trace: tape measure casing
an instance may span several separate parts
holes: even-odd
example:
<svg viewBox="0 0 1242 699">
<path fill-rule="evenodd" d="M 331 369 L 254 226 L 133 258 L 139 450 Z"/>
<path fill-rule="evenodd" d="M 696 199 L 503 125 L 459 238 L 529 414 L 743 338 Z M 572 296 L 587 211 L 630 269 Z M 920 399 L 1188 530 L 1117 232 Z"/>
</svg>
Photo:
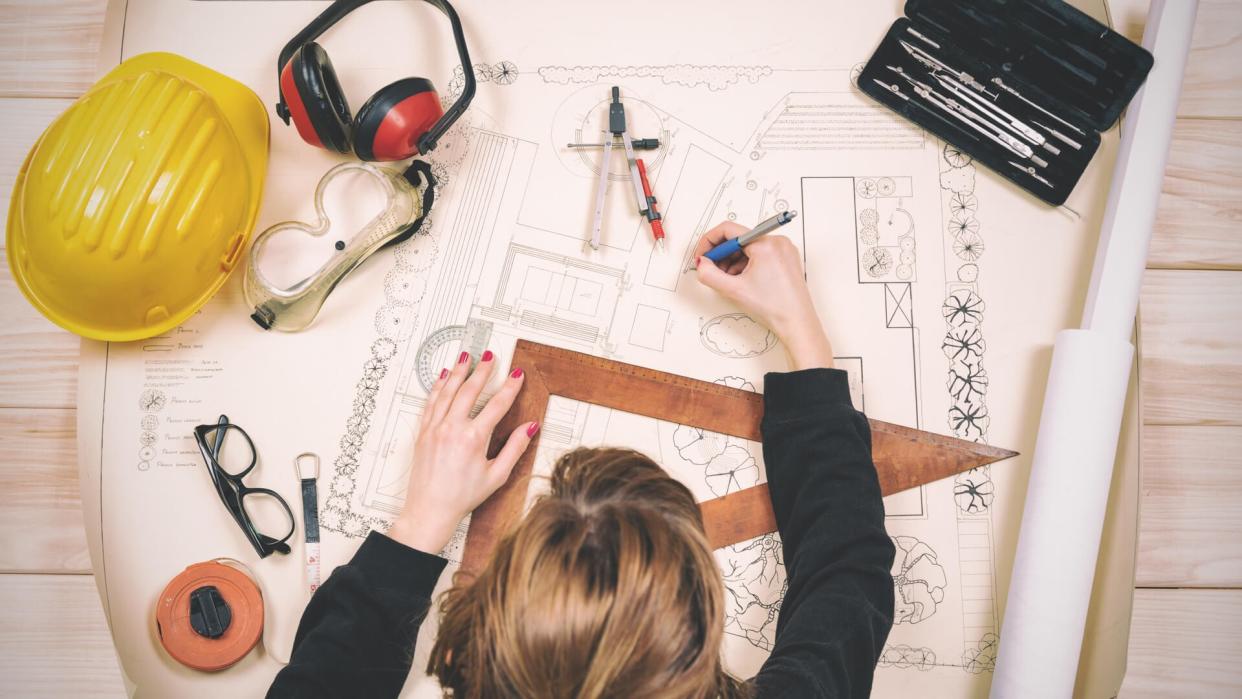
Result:
<svg viewBox="0 0 1242 699">
<path fill-rule="evenodd" d="M 156 606 L 156 632 L 161 644 L 171 657 L 190 668 L 210 672 L 224 669 L 240 661 L 256 646 L 261 637 L 264 620 L 262 596 L 256 583 L 242 571 L 217 561 L 209 561 L 189 566 L 170 581 L 161 594 Z M 195 591 L 207 586 L 213 586 L 231 610 L 231 621 L 218 638 L 210 638 L 195 631 L 191 623 L 191 597 Z"/>
</svg>

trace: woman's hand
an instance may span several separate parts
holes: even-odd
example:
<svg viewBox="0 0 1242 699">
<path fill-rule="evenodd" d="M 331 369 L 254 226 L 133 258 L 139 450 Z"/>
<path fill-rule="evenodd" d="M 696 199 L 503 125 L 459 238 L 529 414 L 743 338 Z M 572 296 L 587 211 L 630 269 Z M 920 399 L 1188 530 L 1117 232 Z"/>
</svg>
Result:
<svg viewBox="0 0 1242 699">
<path fill-rule="evenodd" d="M 494 355 L 487 350 L 472 373 L 469 367 L 469 355 L 463 352 L 452 370 L 444 369 L 429 394 L 418 431 L 405 504 L 402 512 L 387 532 L 390 537 L 408 546 L 428 553 L 437 554 L 448 544 L 458 523 L 504 483 L 517 460 L 525 451 L 539 428 L 538 422 L 525 423 L 515 429 L 495 459 L 487 459 L 486 453 L 494 428 L 512 405 L 523 382 L 523 371 L 516 367 L 506 379 L 503 386 L 473 419 L 469 415 L 495 368 Z"/>
<path fill-rule="evenodd" d="M 790 240 L 782 235 L 772 234 L 758 239 L 746 246 L 743 250 L 718 264 L 702 256 L 716 245 L 745 233 L 749 229 L 732 222 L 723 222 L 703 235 L 695 251 L 696 268 L 700 282 L 736 303 L 777 334 L 787 349 L 795 369 L 833 366 L 832 349 L 812 302 L 806 283 L 799 252 Z"/>
</svg>

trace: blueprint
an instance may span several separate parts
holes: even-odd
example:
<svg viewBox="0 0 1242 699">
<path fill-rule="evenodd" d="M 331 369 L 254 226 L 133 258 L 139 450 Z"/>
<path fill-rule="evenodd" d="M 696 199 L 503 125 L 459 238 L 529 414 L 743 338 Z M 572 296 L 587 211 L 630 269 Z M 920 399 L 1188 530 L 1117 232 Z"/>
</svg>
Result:
<svg viewBox="0 0 1242 699">
<path fill-rule="evenodd" d="M 788 369 L 785 353 L 774 333 L 700 285 L 687 269 L 698 236 L 723 219 L 750 225 L 788 208 L 800 216 L 782 231 L 802 251 L 808 282 L 858 409 L 875 418 L 1031 453 L 1051 337 L 1077 322 L 1117 137 L 1110 133 L 1067 210 L 1049 209 L 859 93 L 853 78 L 903 6 L 901 2 L 630 3 L 620 15 L 570 2 L 469 3 L 459 2 L 479 85 L 475 103 L 430 158 L 441 185 L 424 231 L 369 261 L 337 289 L 310 330 L 290 335 L 262 331 L 248 319 L 238 274 L 197 316 L 169 335 L 129 345 L 84 345 L 84 407 L 83 469 L 98 491 L 92 544 L 115 639 L 130 682 L 158 693 L 259 688 L 277 669 L 269 655 L 285 656 L 307 595 L 299 561 L 254 558 L 206 480 L 190 430 L 225 413 L 252 434 L 261 459 L 252 479 L 299 504 L 291 459 L 305 450 L 321 455 L 320 511 L 326 571 L 348 559 L 368 531 L 384 528 L 405 500 L 412 440 L 430 381 L 463 348 L 491 347 L 503 361 L 518 337 L 760 392 L 765 372 Z M 894 543 L 895 624 L 876 671 L 876 696 L 986 696 L 1023 495 L 1026 456 L 886 498 L 887 527 Z M 110 7 L 111 60 L 153 50 L 174 50 L 247 82 L 270 107 L 275 101 L 275 53 L 324 3 L 214 0 L 132 0 Z M 250 564 L 269 594 L 269 648 L 204 684 L 160 654 L 144 615 L 163 584 L 188 564 L 226 554 Z M 705 500 L 765 482 L 761 444 L 553 397 L 544 421 L 535 472 L 546 472 L 559 454 L 580 445 L 625 445 L 650 455 Z M 377 87 L 413 72 L 431 77 L 449 102 L 463 86 L 435 9 L 418 4 L 377 2 L 323 38 L 355 107 Z M 786 580 L 779 534 L 770 534 L 716 552 L 727 590 L 726 667 L 741 678 L 754 675 L 772 648 Z M 634 137 L 661 139 L 661 148 L 644 154 L 669 235 L 667 251 L 657 251 L 635 208 L 623 157 L 612 158 L 600 250 L 586 248 L 600 164 L 600 151 L 567 149 L 565 144 L 603 139 L 610 86 L 619 86 Z M 314 184 L 339 158 L 311 148 L 274 117 L 271 163 L 260 227 L 311 216 Z M 344 231 L 379 201 L 364 191 L 329 192 L 329 213 Z M 420 665 L 437 624 L 425 623 L 408 695 L 436 696 Z M 436 39 L 414 48 L 403 37 L 415 28 Z M 455 562 L 464 539 L 465 522 L 444 554 Z M 227 25 L 229 51 L 217 41 Z"/>
</svg>

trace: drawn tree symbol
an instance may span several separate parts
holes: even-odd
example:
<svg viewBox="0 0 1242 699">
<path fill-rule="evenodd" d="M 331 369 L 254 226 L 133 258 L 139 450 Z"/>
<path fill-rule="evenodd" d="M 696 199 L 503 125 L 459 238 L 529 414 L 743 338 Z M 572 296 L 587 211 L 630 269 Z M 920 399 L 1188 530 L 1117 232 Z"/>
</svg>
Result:
<svg viewBox="0 0 1242 699">
<path fill-rule="evenodd" d="M 961 259 L 967 262 L 976 262 L 983 254 L 985 247 L 982 239 L 976 232 L 963 232 L 955 238 L 953 245 L 955 254 Z"/>
<path fill-rule="evenodd" d="M 985 437 L 990 423 L 990 418 L 985 404 L 980 403 L 973 404 L 960 404 L 952 406 L 949 410 L 948 417 L 951 430 L 955 436 L 964 439 L 981 439 Z"/>
<path fill-rule="evenodd" d="M 861 228 L 859 232 L 859 238 L 862 243 L 867 246 L 874 246 L 878 244 L 879 240 L 879 236 L 878 231 L 875 226 L 867 225 Z"/>
<path fill-rule="evenodd" d="M 518 67 L 511 61 L 505 60 L 495 64 L 492 69 L 492 78 L 497 85 L 511 85 L 516 81 L 519 75 Z"/>
<path fill-rule="evenodd" d="M 881 177 L 876 182 L 876 190 L 878 196 L 887 197 L 892 197 L 896 190 L 896 185 L 893 179 L 888 177 Z"/>
<path fill-rule="evenodd" d="M 950 201 L 950 211 L 953 216 L 965 213 L 972 213 L 977 210 L 978 202 L 977 198 L 973 194 L 966 192 L 952 194 Z"/>
<path fill-rule="evenodd" d="M 979 362 L 970 363 L 955 363 L 950 369 L 947 385 L 950 395 L 960 402 L 977 403 L 982 401 L 988 386 L 988 378 L 985 370 Z"/>
<path fill-rule="evenodd" d="M 864 199 L 873 199 L 877 193 L 877 186 L 874 180 L 870 179 L 864 179 L 859 181 L 856 188 L 858 196 Z"/>
<path fill-rule="evenodd" d="M 943 150 L 943 157 L 947 164 L 954 168 L 962 168 L 968 165 L 972 162 L 973 158 L 953 145 L 946 143 Z"/>
<path fill-rule="evenodd" d="M 487 82 L 493 80 L 494 74 L 492 65 L 485 63 L 477 63 L 473 65 L 473 70 L 476 80 L 482 82 Z"/>
<path fill-rule="evenodd" d="M 884 276 L 892 269 L 893 261 L 891 252 L 885 248 L 877 247 L 870 247 L 863 254 L 861 263 L 863 268 L 870 277 L 877 278 Z"/>
<path fill-rule="evenodd" d="M 951 326 L 960 326 L 966 324 L 978 324 L 982 319 L 985 304 L 979 296 L 970 289 L 959 289 L 948 296 L 942 306 L 942 313 L 947 323 Z"/>
<path fill-rule="evenodd" d="M 873 208 L 866 208 L 861 211 L 859 215 L 859 221 L 862 226 L 875 226 L 878 221 L 878 211 Z"/>
<path fill-rule="evenodd" d="M 716 553 L 725 585 L 725 630 L 728 634 L 744 637 L 752 646 L 771 651 L 775 641 L 775 628 L 780 606 L 788 587 L 781 545 L 777 535 L 769 534 L 750 541 L 723 548 Z"/>
<path fill-rule="evenodd" d="M 954 487 L 954 496 L 956 504 L 962 512 L 969 514 L 976 514 L 986 511 L 990 506 L 994 497 L 994 486 L 985 466 L 960 474 L 955 478 Z"/>
<path fill-rule="evenodd" d="M 926 671 L 932 669 L 936 664 L 936 655 L 929 647 L 913 647 L 903 644 L 898 645 L 886 645 L 878 661 L 879 666 L 901 669 L 916 669 L 920 671 Z"/>
<path fill-rule="evenodd" d="M 979 224 L 976 218 L 969 212 L 963 212 L 958 214 L 953 215 L 948 226 L 949 233 L 956 237 L 966 234 L 977 234 L 979 229 Z"/>
<path fill-rule="evenodd" d="M 962 666 L 965 671 L 972 674 L 977 674 L 994 671 L 996 662 L 998 639 L 995 634 L 989 633 L 984 635 L 975 647 L 967 649 L 962 656 L 963 662 Z"/>
<path fill-rule="evenodd" d="M 943 567 L 939 564 L 937 553 L 925 543 L 914 537 L 906 536 L 892 537 L 896 550 L 896 554 L 891 572 L 895 588 L 896 606 L 893 621 L 898 624 L 909 623 L 918 623 L 930 617 L 935 613 L 938 604 L 944 600 L 947 576 Z"/>
<path fill-rule="evenodd" d="M 985 344 L 981 331 L 975 326 L 963 326 L 949 330 L 942 344 L 942 349 L 949 360 L 965 363 L 979 362 L 985 349 Z"/>
</svg>

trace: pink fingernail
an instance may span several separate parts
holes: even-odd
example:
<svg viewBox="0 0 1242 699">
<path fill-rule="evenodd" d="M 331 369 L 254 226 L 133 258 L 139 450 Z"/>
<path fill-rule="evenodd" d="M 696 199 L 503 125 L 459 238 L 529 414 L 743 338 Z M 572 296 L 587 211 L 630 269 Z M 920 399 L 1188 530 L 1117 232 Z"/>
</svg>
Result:
<svg viewBox="0 0 1242 699">
<path fill-rule="evenodd" d="M 462 364 L 466 362 L 470 358 L 469 352 L 463 351 L 460 355 L 458 360 L 458 364 Z"/>
<path fill-rule="evenodd" d="M 486 362 L 490 361 L 494 358 L 494 354 L 489 350 L 486 350 L 481 356 L 481 361 Z"/>
<path fill-rule="evenodd" d="M 447 368 L 443 368 L 439 376 L 439 380 L 443 380 L 449 373 Z"/>
<path fill-rule="evenodd" d="M 528 437 L 533 437 L 538 431 L 540 426 L 538 422 L 533 422 L 527 427 L 526 433 Z"/>
<path fill-rule="evenodd" d="M 516 368 L 511 372 L 510 376 L 515 379 L 523 377 L 523 370 L 520 368 Z"/>
</svg>

